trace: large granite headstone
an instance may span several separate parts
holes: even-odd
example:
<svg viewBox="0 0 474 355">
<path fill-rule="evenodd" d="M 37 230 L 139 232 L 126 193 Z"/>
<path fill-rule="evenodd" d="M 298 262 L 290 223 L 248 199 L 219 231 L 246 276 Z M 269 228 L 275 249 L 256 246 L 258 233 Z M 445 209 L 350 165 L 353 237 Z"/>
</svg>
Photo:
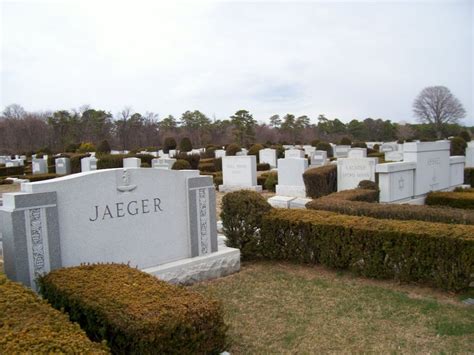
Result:
<svg viewBox="0 0 474 355">
<path fill-rule="evenodd" d="M 375 181 L 375 168 L 378 162 L 378 158 L 343 158 L 337 160 L 337 183 L 338 191 L 353 189 L 357 187 L 361 180 L 366 180 Z"/>
<path fill-rule="evenodd" d="M 3 235 L 4 269 L 9 278 L 35 288 L 35 278 L 56 268 L 75 266 L 85 263 L 126 263 L 166 280 L 186 283 L 228 274 L 239 270 L 240 256 L 239 250 L 225 247 L 218 250 L 216 230 L 215 190 L 211 177 L 199 176 L 199 171 L 182 171 L 135 168 L 131 169 L 108 169 L 70 175 L 52 180 L 22 184 L 22 192 L 3 194 L 3 205 L 0 209 L 1 231 Z"/>
</svg>

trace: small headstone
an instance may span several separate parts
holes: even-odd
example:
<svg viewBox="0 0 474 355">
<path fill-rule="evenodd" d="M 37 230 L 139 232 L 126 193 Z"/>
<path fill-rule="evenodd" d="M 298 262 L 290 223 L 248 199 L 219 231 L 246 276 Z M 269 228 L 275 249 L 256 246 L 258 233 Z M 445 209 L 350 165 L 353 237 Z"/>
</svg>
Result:
<svg viewBox="0 0 474 355">
<path fill-rule="evenodd" d="M 275 149 L 267 148 L 259 151 L 259 159 L 260 163 L 268 163 L 272 169 L 277 167 L 277 152 Z"/>
<path fill-rule="evenodd" d="M 285 150 L 285 158 L 304 158 L 305 156 L 305 155 L 304 151 L 297 149 L 287 149 L 289 150 Z"/>
<path fill-rule="evenodd" d="M 81 172 L 85 172 L 98 170 L 97 169 L 97 159 L 94 157 L 86 157 L 81 159 Z"/>
<path fill-rule="evenodd" d="M 334 153 L 334 157 L 339 158 L 347 158 L 349 153 L 349 151 L 351 148 L 351 146 L 349 145 L 336 145 L 333 149 Z"/>
<path fill-rule="evenodd" d="M 227 156 L 222 158 L 222 162 L 223 184 L 219 186 L 219 191 L 233 191 L 243 189 L 248 189 L 256 191 L 261 191 L 262 187 L 257 184 L 256 156 L 250 155 L 252 156 Z"/>
<path fill-rule="evenodd" d="M 365 148 L 351 148 L 348 153 L 348 158 L 366 158 L 367 156 L 367 149 Z"/>
<path fill-rule="evenodd" d="M 152 168 L 166 169 L 170 170 L 176 161 L 176 159 L 168 158 L 154 158 L 156 159 L 152 159 Z"/>
<path fill-rule="evenodd" d="M 278 159 L 278 183 L 276 186 L 276 194 L 280 196 L 302 197 L 306 197 L 306 192 L 303 178 L 303 174 L 308 167 L 308 160 L 304 158 L 287 158 L 283 159 Z"/>
<path fill-rule="evenodd" d="M 385 152 L 385 156 L 384 157 L 385 161 L 391 161 L 396 162 L 403 161 L 403 152 L 396 150 L 398 151 L 389 151 Z"/>
<path fill-rule="evenodd" d="M 327 156 L 327 152 L 323 150 L 317 150 L 313 152 L 310 157 L 311 167 L 316 167 L 326 165 L 328 161 Z"/>
<path fill-rule="evenodd" d="M 32 162 L 32 172 L 34 175 L 39 174 L 44 174 L 48 173 L 48 169 L 47 160 L 41 159 L 34 159 Z"/>
<path fill-rule="evenodd" d="M 63 158 L 59 158 L 55 159 L 55 170 L 56 174 L 60 175 L 64 175 L 71 174 L 71 168 L 70 159 L 66 157 L 61 157 Z"/>
<path fill-rule="evenodd" d="M 218 158 L 222 158 L 226 156 L 226 151 L 222 149 L 218 149 L 220 150 L 215 150 L 215 156 L 216 160 Z"/>
<path fill-rule="evenodd" d="M 140 168 L 141 164 L 141 160 L 140 158 L 136 158 L 133 157 L 129 158 L 124 158 L 123 161 L 123 167 L 126 168 Z"/>
</svg>

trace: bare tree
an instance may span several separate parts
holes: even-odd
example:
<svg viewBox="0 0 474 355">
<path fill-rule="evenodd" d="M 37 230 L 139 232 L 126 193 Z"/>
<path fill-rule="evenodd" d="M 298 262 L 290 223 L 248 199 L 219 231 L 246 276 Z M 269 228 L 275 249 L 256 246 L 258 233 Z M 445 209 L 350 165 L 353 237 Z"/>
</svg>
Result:
<svg viewBox="0 0 474 355">
<path fill-rule="evenodd" d="M 442 138 L 443 128 L 446 124 L 455 124 L 467 114 L 461 103 L 450 91 L 447 87 L 441 86 L 425 87 L 413 102 L 413 109 L 420 122 L 433 125 L 436 131 L 438 138 Z"/>
</svg>

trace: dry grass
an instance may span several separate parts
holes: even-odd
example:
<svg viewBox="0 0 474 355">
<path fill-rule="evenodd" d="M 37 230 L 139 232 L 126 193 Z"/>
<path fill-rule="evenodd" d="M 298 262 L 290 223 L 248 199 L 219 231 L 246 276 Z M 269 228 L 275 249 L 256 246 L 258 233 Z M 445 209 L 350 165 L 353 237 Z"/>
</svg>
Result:
<svg viewBox="0 0 474 355">
<path fill-rule="evenodd" d="M 3 184 L 5 185 L 0 185 L 0 198 L 2 197 L 3 193 L 16 192 L 20 191 L 21 185 L 19 184 Z"/>
<path fill-rule="evenodd" d="M 230 327 L 229 332 L 233 342 L 229 351 L 234 354 L 250 353 L 254 354 L 277 353 L 362 352 L 362 351 L 423 353 L 430 352 L 460 352 L 465 353 L 474 351 L 474 308 L 462 304 L 455 295 L 416 286 L 402 285 L 386 281 L 374 281 L 354 277 L 349 274 L 335 272 L 319 267 L 312 267 L 283 263 L 255 262 L 245 264 L 240 273 L 224 278 L 195 285 L 195 289 L 221 299 L 225 307 L 226 321 Z"/>
</svg>

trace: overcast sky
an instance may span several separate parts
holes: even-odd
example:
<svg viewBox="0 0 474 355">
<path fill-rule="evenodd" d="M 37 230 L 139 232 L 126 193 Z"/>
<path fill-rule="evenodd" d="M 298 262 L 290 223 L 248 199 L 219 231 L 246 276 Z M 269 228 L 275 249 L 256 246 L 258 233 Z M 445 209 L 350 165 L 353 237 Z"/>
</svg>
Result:
<svg viewBox="0 0 474 355">
<path fill-rule="evenodd" d="M 474 0 L 392 1 L 308 1 L 304 2 L 236 1 L 99 1 L 3 1 L 1 7 L 1 75 L 0 108 L 15 102 L 32 111 L 76 108 L 85 104 L 115 113 L 129 105 L 137 112 L 154 111 L 162 117 L 172 114 L 178 117 L 186 110 L 199 110 L 211 117 L 226 118 L 239 109 L 247 109 L 261 122 L 274 114 L 307 114 L 315 122 L 319 114 L 345 121 L 370 117 L 413 122 L 412 101 L 425 86 L 446 85 L 462 102 L 468 114 L 463 123 L 474 126 L 474 43 Z"/>
</svg>

